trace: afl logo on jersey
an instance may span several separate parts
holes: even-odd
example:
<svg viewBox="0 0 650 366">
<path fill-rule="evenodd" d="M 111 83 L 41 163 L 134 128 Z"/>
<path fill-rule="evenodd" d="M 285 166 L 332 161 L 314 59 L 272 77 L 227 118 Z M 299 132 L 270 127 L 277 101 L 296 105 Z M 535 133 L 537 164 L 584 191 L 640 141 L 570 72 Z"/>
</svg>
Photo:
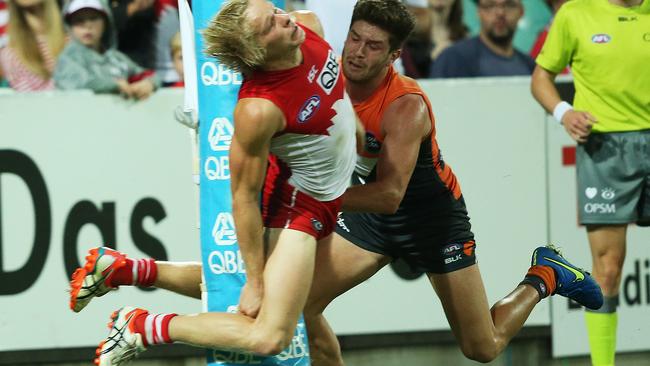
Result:
<svg viewBox="0 0 650 366">
<path fill-rule="evenodd" d="M 320 99 L 318 95 L 313 95 L 305 102 L 298 113 L 297 119 L 299 123 L 304 123 L 308 120 L 314 115 L 315 115 L 318 110 L 320 106 Z"/>
<path fill-rule="evenodd" d="M 339 74 L 339 66 L 336 59 L 335 55 L 330 49 L 328 52 L 328 56 L 323 66 L 320 74 L 317 79 L 318 84 L 324 91 L 329 96 L 333 89 L 336 84 Z"/>
<path fill-rule="evenodd" d="M 611 36 L 610 36 L 607 34 L 596 34 L 592 36 L 592 42 L 597 44 L 601 44 L 608 43 L 611 41 Z"/>
</svg>

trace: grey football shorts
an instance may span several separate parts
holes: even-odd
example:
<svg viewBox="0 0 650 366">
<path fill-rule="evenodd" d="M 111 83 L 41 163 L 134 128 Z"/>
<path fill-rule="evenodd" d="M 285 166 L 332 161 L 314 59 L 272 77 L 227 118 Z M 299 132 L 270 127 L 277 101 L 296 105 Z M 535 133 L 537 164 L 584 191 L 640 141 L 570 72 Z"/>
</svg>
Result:
<svg viewBox="0 0 650 366">
<path fill-rule="evenodd" d="M 576 153 L 579 220 L 581 224 L 622 224 L 636 222 L 641 225 L 650 225 L 650 130 L 641 131 L 608 133 L 595 133 L 590 136 L 586 143 L 578 145 Z"/>
</svg>

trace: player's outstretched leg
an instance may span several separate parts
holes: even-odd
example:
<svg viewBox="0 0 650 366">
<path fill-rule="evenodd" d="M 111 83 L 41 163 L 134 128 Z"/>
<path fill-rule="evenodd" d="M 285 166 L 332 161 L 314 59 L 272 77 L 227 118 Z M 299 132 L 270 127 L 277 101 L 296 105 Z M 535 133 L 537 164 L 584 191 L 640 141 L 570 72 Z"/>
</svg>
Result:
<svg viewBox="0 0 650 366">
<path fill-rule="evenodd" d="M 554 271 L 556 276 L 556 287 L 554 293 L 569 298 L 590 309 L 599 309 L 603 303 L 603 295 L 600 287 L 590 273 L 572 264 L 565 259 L 557 248 L 550 244 L 543 247 L 539 247 L 534 250 L 532 255 L 531 266 L 537 266 L 538 265 L 551 267 Z"/>
<path fill-rule="evenodd" d="M 73 273 L 70 283 L 70 308 L 76 312 L 80 311 L 95 297 L 100 297 L 112 290 L 116 290 L 121 285 L 129 285 L 150 286 L 154 283 L 157 273 L 157 268 L 153 259 L 146 259 L 132 260 L 122 253 L 107 247 L 92 248 L 86 257 L 86 262 L 83 267 L 79 268 Z"/>
<path fill-rule="evenodd" d="M 111 321 L 108 325 L 110 331 L 108 337 L 104 341 L 100 343 L 96 351 L 96 358 L 93 363 L 102 366 L 117 366 L 125 364 L 147 349 L 150 344 L 172 343 L 166 331 L 167 325 L 176 314 L 149 314 L 149 312 L 143 309 L 130 307 L 124 307 L 114 312 L 111 316 Z M 144 333 L 136 331 L 136 328 L 145 329 Z"/>
</svg>

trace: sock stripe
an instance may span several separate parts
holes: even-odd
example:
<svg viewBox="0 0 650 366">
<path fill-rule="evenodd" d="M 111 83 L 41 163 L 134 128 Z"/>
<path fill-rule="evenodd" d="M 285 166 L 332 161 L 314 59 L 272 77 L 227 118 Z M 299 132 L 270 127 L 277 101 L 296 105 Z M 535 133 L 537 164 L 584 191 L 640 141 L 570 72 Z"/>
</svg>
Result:
<svg viewBox="0 0 650 366">
<path fill-rule="evenodd" d="M 148 344 L 153 345 L 151 344 L 156 344 L 153 335 L 153 331 L 155 315 L 148 314 L 145 320 L 145 327 L 144 331 L 146 339 Z"/>
<path fill-rule="evenodd" d="M 144 278 L 147 280 L 150 278 L 150 274 L 151 266 L 147 265 L 146 265 L 146 274 Z"/>
<path fill-rule="evenodd" d="M 132 280 L 131 284 L 132 286 L 136 284 L 138 276 L 138 273 L 139 261 L 133 261 L 132 274 Z"/>
<path fill-rule="evenodd" d="M 169 335 L 169 325 L 172 319 L 178 315 L 174 313 L 170 313 L 172 314 L 165 314 L 165 315 L 161 321 L 161 325 L 160 330 L 161 338 L 164 343 L 171 343 L 173 342 Z"/>
<path fill-rule="evenodd" d="M 134 328 L 135 332 L 141 334 L 144 346 L 147 347 L 154 345 L 169 343 L 173 343 L 169 335 L 169 326 L 172 318 L 178 315 L 174 313 L 153 314 L 143 313 L 135 319 Z"/>
<path fill-rule="evenodd" d="M 158 343 L 163 343 L 162 330 L 162 324 L 164 317 L 164 315 L 156 315 L 155 322 L 154 333 L 154 337 L 155 343 L 160 344 Z"/>
</svg>

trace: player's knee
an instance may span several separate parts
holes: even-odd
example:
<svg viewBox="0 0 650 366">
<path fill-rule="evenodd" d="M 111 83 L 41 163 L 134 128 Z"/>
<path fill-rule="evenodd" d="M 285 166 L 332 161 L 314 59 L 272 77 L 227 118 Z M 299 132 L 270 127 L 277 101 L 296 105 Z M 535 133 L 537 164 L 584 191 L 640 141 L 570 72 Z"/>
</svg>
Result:
<svg viewBox="0 0 650 366">
<path fill-rule="evenodd" d="M 461 349 L 464 355 L 469 359 L 482 363 L 487 363 L 493 361 L 497 357 L 499 352 L 493 342 L 468 342 L 461 345 Z"/>
<path fill-rule="evenodd" d="M 273 356 L 280 353 L 289 346 L 293 335 L 293 332 L 278 330 L 269 331 L 257 332 L 252 348 L 253 353 L 264 356 Z"/>
</svg>

